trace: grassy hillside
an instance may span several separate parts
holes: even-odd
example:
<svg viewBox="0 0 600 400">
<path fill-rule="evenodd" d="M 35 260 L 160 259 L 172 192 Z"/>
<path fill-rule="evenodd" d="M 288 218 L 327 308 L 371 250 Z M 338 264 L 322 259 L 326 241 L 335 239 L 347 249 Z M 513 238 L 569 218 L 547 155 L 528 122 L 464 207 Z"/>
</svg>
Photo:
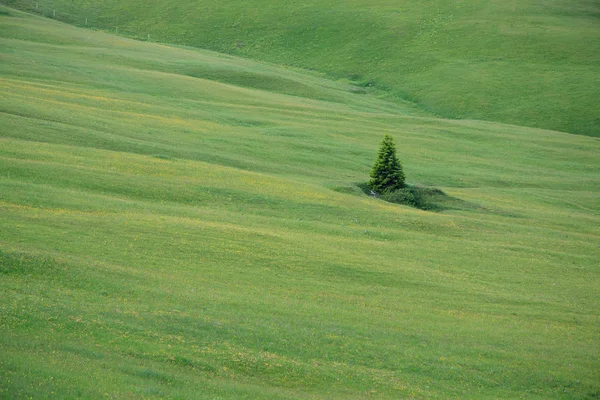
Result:
<svg viewBox="0 0 600 400">
<path fill-rule="evenodd" d="M 184 398 L 229 399 L 468 398 L 588 399 L 600 395 L 598 354 L 600 339 L 599 309 L 600 141 L 594 138 L 485 122 L 438 120 L 405 104 L 391 104 L 368 94 L 358 96 L 350 85 L 216 53 L 137 42 L 29 16 L 0 6 L 0 394 L 1 398 Z M 365 181 L 383 134 L 394 135 L 409 182 L 438 186 L 457 199 L 455 208 L 435 213 L 389 204 L 363 195 L 355 183 Z"/>
<path fill-rule="evenodd" d="M 380 0 L 365 0 L 290 2 L 254 0 L 228 0 L 216 2 L 185 2 L 177 0 L 154 2 L 139 0 L 70 1 L 66 0 L 4 0 L 4 3 L 35 11 L 51 16 L 56 9 L 56 19 L 83 26 L 87 17 L 89 26 L 146 39 L 149 32 L 154 41 L 184 44 L 284 64 L 319 70 L 337 78 L 349 79 L 362 86 L 380 88 L 382 94 L 411 101 L 443 117 L 489 120 L 600 137 L 600 6 L 593 0 L 456 1 L 426 0 L 403 2 Z"/>
</svg>

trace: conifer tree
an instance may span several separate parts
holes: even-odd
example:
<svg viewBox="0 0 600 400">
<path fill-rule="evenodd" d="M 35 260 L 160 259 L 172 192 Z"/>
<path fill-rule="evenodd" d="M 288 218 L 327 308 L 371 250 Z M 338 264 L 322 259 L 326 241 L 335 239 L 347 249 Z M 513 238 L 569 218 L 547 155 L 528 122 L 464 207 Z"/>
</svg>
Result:
<svg viewBox="0 0 600 400">
<path fill-rule="evenodd" d="M 401 165 L 396 155 L 396 150 L 394 141 L 391 136 L 386 134 L 380 145 L 377 158 L 371 169 L 369 186 L 374 193 L 381 194 L 393 191 L 405 187 L 405 176 Z"/>
</svg>

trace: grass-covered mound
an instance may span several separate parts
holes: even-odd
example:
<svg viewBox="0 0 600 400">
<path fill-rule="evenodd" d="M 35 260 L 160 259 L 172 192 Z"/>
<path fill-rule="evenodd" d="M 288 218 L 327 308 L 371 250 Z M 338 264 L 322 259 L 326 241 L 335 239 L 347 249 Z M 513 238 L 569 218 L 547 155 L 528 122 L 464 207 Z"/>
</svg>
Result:
<svg viewBox="0 0 600 400">
<path fill-rule="evenodd" d="M 393 191 L 387 192 L 381 195 L 381 199 L 389 202 L 407 205 L 424 210 L 441 210 L 445 208 L 443 204 L 448 203 L 449 197 L 442 190 L 435 188 L 429 188 L 417 186 L 407 186 L 407 187 Z"/>
<path fill-rule="evenodd" d="M 428 211 L 461 210 L 467 210 L 486 211 L 482 207 L 449 195 L 439 188 L 408 184 L 403 188 L 391 191 L 387 191 L 380 195 L 374 194 L 367 183 L 360 183 L 358 186 L 364 194 L 392 203 L 404 205 Z"/>
<path fill-rule="evenodd" d="M 392 97 L 413 102 L 424 109 L 445 117 L 490 120 L 596 136 L 600 136 L 600 86 L 598 82 L 600 74 L 600 9 L 597 2 L 586 0 L 459 1 L 427 0 L 403 2 L 380 0 L 323 0 L 308 2 L 249 0 L 230 0 L 217 2 L 124 0 L 4 0 L 9 4 L 82 26 L 97 28 L 146 40 L 149 33 L 154 41 L 190 45 L 282 64 L 314 69 L 345 79 L 354 86 L 348 90 L 358 94 L 378 87 Z M 177 68 L 194 76 L 213 78 L 218 75 L 182 62 Z M 235 84 L 265 81 L 264 76 L 242 75 L 235 79 Z M 287 85 L 272 78 L 270 86 L 276 90 Z"/>
<path fill-rule="evenodd" d="M 293 399 L 592 398 L 598 394 L 599 231 L 600 143 L 593 138 L 484 122 L 437 120 L 366 94 L 358 96 L 341 83 L 220 54 L 137 42 L 28 16 L 0 7 L 0 255 L 0 398 L 120 398 Z M 355 184 L 367 177 L 380 139 L 386 133 L 396 137 L 409 180 L 442 189 L 448 195 L 486 208 L 487 212 L 453 209 L 438 213 L 399 206 L 365 196 Z M 259 77 L 264 90 L 231 82 L 246 74 Z M 212 71 L 209 79 L 187 74 L 189 70 Z"/>
</svg>

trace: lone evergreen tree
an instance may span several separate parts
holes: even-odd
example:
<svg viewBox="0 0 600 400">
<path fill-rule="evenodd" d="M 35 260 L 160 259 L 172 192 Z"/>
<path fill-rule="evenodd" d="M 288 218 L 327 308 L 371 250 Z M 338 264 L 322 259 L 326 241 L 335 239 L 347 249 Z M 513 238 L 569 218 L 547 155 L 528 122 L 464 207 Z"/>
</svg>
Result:
<svg viewBox="0 0 600 400">
<path fill-rule="evenodd" d="M 381 194 L 399 189 L 405 187 L 405 176 L 401 165 L 396 155 L 396 150 L 394 141 L 391 136 L 386 134 L 381 143 L 377 158 L 371 169 L 369 185 L 370 189 L 376 193 Z"/>
</svg>

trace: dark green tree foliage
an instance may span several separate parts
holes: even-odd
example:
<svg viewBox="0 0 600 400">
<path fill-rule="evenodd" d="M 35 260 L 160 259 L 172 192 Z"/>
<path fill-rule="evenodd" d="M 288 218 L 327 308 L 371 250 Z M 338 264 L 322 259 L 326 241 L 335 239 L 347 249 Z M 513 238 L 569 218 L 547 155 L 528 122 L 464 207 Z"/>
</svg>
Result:
<svg viewBox="0 0 600 400">
<path fill-rule="evenodd" d="M 401 165 L 396 155 L 396 150 L 393 138 L 389 135 L 385 135 L 384 139 L 382 140 L 378 154 L 377 159 L 372 167 L 370 177 L 369 186 L 371 190 L 378 194 L 394 191 L 405 187 L 405 176 Z"/>
</svg>

